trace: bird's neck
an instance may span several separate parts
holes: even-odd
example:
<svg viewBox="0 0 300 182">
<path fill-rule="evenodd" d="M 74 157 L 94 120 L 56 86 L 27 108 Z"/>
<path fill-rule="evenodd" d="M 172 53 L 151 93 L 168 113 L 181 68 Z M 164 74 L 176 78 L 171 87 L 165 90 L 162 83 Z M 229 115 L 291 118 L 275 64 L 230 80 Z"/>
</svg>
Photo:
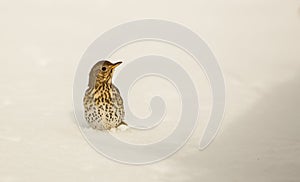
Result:
<svg viewBox="0 0 300 182">
<path fill-rule="evenodd" d="M 94 99 L 99 101 L 100 103 L 100 98 L 102 103 L 104 101 L 109 102 L 111 99 L 112 82 L 98 82 L 98 84 L 97 82 L 92 90 L 91 89 L 89 95 Z"/>
<path fill-rule="evenodd" d="M 111 79 L 110 81 L 98 82 L 97 81 L 94 87 L 95 90 L 107 90 L 111 89 L 112 85 Z"/>
<path fill-rule="evenodd" d="M 99 97 L 101 95 L 105 93 L 105 94 L 110 93 L 110 92 L 112 88 L 112 84 L 111 80 L 106 81 L 102 82 L 101 82 L 97 80 L 93 87 L 88 89 L 86 93 L 91 96 L 93 97 L 95 96 Z"/>
</svg>

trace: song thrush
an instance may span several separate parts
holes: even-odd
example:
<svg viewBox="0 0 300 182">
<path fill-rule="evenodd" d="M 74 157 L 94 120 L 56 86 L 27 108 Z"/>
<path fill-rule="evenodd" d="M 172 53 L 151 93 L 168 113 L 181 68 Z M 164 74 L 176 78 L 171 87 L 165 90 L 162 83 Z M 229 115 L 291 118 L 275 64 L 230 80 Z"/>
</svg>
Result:
<svg viewBox="0 0 300 182">
<path fill-rule="evenodd" d="M 85 93 L 84 100 L 85 118 L 90 126 L 95 129 L 104 130 L 109 130 L 113 128 L 116 128 L 122 124 L 126 124 L 124 121 L 124 117 L 125 113 L 122 98 L 118 89 L 112 82 L 112 78 L 113 74 L 115 68 L 123 62 L 112 63 L 108 61 L 104 60 L 96 63 L 91 70 L 89 74 L 89 79 L 88 88 Z"/>
</svg>

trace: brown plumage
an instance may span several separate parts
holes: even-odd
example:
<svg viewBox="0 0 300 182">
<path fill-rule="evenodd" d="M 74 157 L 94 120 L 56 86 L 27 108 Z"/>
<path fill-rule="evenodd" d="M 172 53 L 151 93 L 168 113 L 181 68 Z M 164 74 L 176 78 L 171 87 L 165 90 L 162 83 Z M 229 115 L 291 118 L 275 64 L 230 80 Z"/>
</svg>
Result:
<svg viewBox="0 0 300 182">
<path fill-rule="evenodd" d="M 112 128 L 116 128 L 122 124 L 126 124 L 124 121 L 124 115 L 125 115 L 123 103 L 120 93 L 116 86 L 112 84 L 112 80 L 113 72 L 116 67 L 123 62 L 112 63 L 104 60 L 105 61 L 100 61 L 94 65 L 89 74 L 89 79 L 88 88 L 85 93 L 84 99 L 85 118 L 91 127 L 95 129 L 104 130 L 108 130 Z"/>
</svg>

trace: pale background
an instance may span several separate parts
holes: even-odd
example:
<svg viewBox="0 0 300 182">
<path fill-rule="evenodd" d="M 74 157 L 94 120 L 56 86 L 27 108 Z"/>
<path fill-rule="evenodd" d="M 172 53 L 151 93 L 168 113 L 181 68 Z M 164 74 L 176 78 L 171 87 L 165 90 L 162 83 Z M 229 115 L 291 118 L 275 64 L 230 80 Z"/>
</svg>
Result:
<svg viewBox="0 0 300 182">
<path fill-rule="evenodd" d="M 300 0 L 226 0 L 150 1 L 143 0 L 127 1 L 69 1 L 65 0 L 55 1 L 15 1 L 1 0 L 0 5 L 1 35 L 0 101 L 0 181 L 140 181 L 287 181 L 300 181 L 300 175 L 300 114 L 299 110 L 300 100 L 299 94 L 300 88 Z M 133 166 L 116 163 L 100 155 L 89 146 L 80 133 L 73 116 L 72 86 L 77 64 L 88 45 L 103 32 L 118 24 L 144 18 L 153 18 L 169 20 L 183 24 L 198 34 L 208 45 L 217 57 L 226 79 L 227 95 L 226 112 L 220 132 L 212 144 L 205 151 L 198 151 L 197 146 L 207 115 L 200 116 L 201 123 L 185 147 L 173 156 L 161 162 L 145 166 Z"/>
</svg>

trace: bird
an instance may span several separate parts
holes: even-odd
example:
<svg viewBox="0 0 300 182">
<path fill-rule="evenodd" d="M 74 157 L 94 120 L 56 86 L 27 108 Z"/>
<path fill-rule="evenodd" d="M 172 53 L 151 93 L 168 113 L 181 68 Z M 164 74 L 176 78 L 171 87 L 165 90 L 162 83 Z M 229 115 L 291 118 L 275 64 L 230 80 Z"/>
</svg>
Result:
<svg viewBox="0 0 300 182">
<path fill-rule="evenodd" d="M 112 63 L 106 60 L 101 60 L 94 65 L 90 71 L 89 76 L 88 87 L 86 91 L 83 99 L 84 107 L 84 116 L 90 127 L 94 129 L 101 130 L 109 130 L 117 128 L 121 125 L 127 125 L 124 121 L 125 113 L 124 109 L 123 100 L 120 93 L 118 89 L 112 82 L 112 78 L 114 73 L 114 69 L 123 62 Z"/>
</svg>

